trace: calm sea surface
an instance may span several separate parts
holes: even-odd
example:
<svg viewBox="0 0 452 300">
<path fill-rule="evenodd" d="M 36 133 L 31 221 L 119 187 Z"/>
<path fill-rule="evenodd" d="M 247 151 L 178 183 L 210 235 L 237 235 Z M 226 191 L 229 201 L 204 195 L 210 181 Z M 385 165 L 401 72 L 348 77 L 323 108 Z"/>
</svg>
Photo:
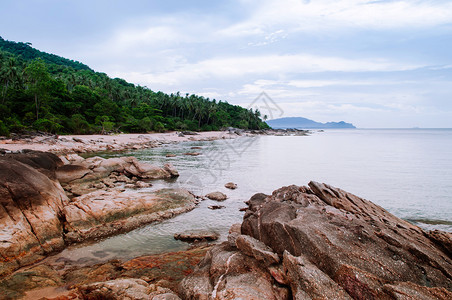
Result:
<svg viewBox="0 0 452 300">
<path fill-rule="evenodd" d="M 228 229 L 232 224 L 241 222 L 243 213 L 238 210 L 245 206 L 244 202 L 257 192 L 270 193 L 277 188 L 293 184 L 306 186 L 311 180 L 330 184 L 374 202 L 399 217 L 414 223 L 426 229 L 439 229 L 452 232 L 452 129 L 357 130 L 328 130 L 324 132 L 316 132 L 309 136 L 274 136 L 242 137 L 232 140 L 221 140 L 210 142 L 190 142 L 166 145 L 162 147 L 128 153 L 142 160 L 158 165 L 170 162 L 178 169 L 181 176 L 175 181 L 156 180 L 150 191 L 165 187 L 183 187 L 201 196 L 213 191 L 222 191 L 230 197 L 221 204 L 226 208 L 219 210 L 211 210 L 206 207 L 220 203 L 209 200 L 202 201 L 194 210 L 162 223 L 145 226 L 128 233 L 105 239 L 89 245 L 70 247 L 59 255 L 79 263 L 96 262 L 114 258 L 125 259 L 141 255 L 186 249 L 188 244 L 173 240 L 174 233 L 191 229 L 211 229 L 221 234 L 221 240 L 226 239 Z M 237 183 L 239 187 L 235 190 L 224 189 L 224 184 L 231 181 Z M 186 156 L 181 154 L 194 151 L 201 152 L 200 156 Z M 177 154 L 172 158 L 165 158 L 166 153 Z M 195 145 L 203 149 L 192 150 Z M 108 157 L 125 155 L 115 154 Z"/>
</svg>

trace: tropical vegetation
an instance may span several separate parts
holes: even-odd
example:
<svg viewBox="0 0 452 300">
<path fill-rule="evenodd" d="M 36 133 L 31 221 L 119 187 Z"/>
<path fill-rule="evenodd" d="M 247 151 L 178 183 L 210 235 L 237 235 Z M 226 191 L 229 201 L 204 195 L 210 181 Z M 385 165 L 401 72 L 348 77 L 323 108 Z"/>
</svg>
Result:
<svg viewBox="0 0 452 300">
<path fill-rule="evenodd" d="M 21 132 L 27 130 L 35 130 L 61 134 L 80 134 L 126 132 L 131 133 L 173 130 L 189 130 L 196 131 L 217 130 L 227 127 L 235 127 L 245 129 L 269 128 L 267 124 L 261 120 L 261 115 L 258 110 L 246 109 L 226 102 L 195 95 L 175 93 L 169 94 L 153 91 L 149 88 L 133 84 L 119 78 L 111 78 L 104 73 L 96 72 L 82 63 L 43 52 L 33 48 L 30 43 L 18 43 L 5 40 L 0 37 L 0 135 L 8 135 L 12 132 Z"/>
</svg>

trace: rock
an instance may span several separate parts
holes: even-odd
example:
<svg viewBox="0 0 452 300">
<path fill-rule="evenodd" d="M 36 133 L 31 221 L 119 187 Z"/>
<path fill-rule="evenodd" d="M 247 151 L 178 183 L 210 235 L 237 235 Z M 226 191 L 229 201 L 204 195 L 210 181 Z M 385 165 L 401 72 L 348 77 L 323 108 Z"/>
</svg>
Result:
<svg viewBox="0 0 452 300">
<path fill-rule="evenodd" d="M 182 131 L 181 133 L 184 135 L 200 135 L 196 132 L 190 131 Z"/>
<path fill-rule="evenodd" d="M 145 188 L 152 187 L 152 184 L 150 183 L 145 182 L 141 181 L 137 181 L 134 186 L 134 188 Z"/>
<path fill-rule="evenodd" d="M 288 289 L 283 287 L 274 287 L 274 280 L 270 274 L 253 258 L 247 256 L 235 250 L 229 246 L 226 241 L 208 251 L 205 257 L 198 265 L 194 272 L 183 279 L 179 287 L 179 291 L 183 299 L 289 299 Z"/>
<path fill-rule="evenodd" d="M 167 155 L 166 153 L 166 157 L 175 157 L 178 155 L 168 153 Z"/>
<path fill-rule="evenodd" d="M 272 195 L 256 194 L 247 202 L 249 206 L 242 223 L 240 233 L 237 229 L 231 230 L 228 241 L 211 249 L 195 271 L 184 279 L 180 290 L 184 297 L 227 299 L 238 297 L 249 299 L 287 299 L 291 294 L 294 299 L 452 299 L 452 258 L 450 252 L 452 243 L 451 234 L 438 231 L 426 232 L 420 228 L 398 218 L 371 202 L 325 184 L 310 182 L 309 187 L 289 186 L 274 191 Z M 263 296 L 241 293 L 245 291 L 259 291 Z M 262 284 L 258 285 L 258 279 L 250 280 L 253 273 L 257 273 Z M 241 285 L 235 280 L 242 275 Z"/>
<path fill-rule="evenodd" d="M 164 189 L 154 192 L 144 193 L 130 190 L 123 192 L 118 190 L 106 191 L 98 191 L 74 198 L 63 210 L 66 219 L 65 228 L 65 239 L 69 242 L 78 242 L 89 239 L 110 235 L 114 233 L 129 231 L 142 225 L 172 217 L 173 216 L 193 209 L 196 205 L 194 196 L 186 190 L 178 189 Z"/>
<path fill-rule="evenodd" d="M 117 182 L 125 182 L 129 184 L 134 183 L 138 178 L 143 179 L 156 179 L 173 178 L 179 176 L 177 170 L 170 164 L 165 164 L 163 168 L 158 167 L 145 163 L 139 162 L 135 157 L 126 157 L 105 159 L 100 157 L 92 157 L 75 164 L 62 166 L 57 169 L 57 173 L 65 189 L 73 194 L 73 196 L 81 196 L 96 191 L 100 182 L 111 188 L 115 187 Z M 127 186 L 133 188 L 137 187 Z"/>
<path fill-rule="evenodd" d="M 61 183 L 68 183 L 77 179 L 81 179 L 86 175 L 93 172 L 91 170 L 85 167 L 80 165 L 76 165 L 68 164 L 69 165 L 64 165 L 60 167 L 56 170 L 56 174 L 57 178 L 60 182 Z"/>
<path fill-rule="evenodd" d="M 223 201 L 227 199 L 227 197 L 224 193 L 220 192 L 214 192 L 207 194 L 206 197 L 212 200 L 219 201 Z"/>
<path fill-rule="evenodd" d="M 198 146 L 194 146 L 189 149 L 201 149 L 203 148 Z"/>
<path fill-rule="evenodd" d="M 209 241 L 217 240 L 219 236 L 216 232 L 202 230 L 204 231 L 187 231 L 180 233 L 178 233 L 174 234 L 174 239 L 183 241 L 188 242 Z"/>
<path fill-rule="evenodd" d="M 46 288 L 54 286 L 63 286 L 63 279 L 56 271 L 47 265 L 41 264 L 35 266 L 24 268 L 0 280 L 0 299 L 18 299 L 23 297 L 25 291 L 41 288 Z"/>
<path fill-rule="evenodd" d="M 184 155 L 191 156 L 197 156 L 202 154 L 198 152 L 186 152 L 188 153 L 184 153 Z"/>
<path fill-rule="evenodd" d="M 174 177 L 178 177 L 179 175 L 178 171 L 175 168 L 172 164 L 168 163 L 166 163 L 163 168 L 164 168 L 164 170 L 168 172 L 170 175 L 170 176 L 174 178 Z"/>
<path fill-rule="evenodd" d="M 116 299 L 120 300 L 124 299 L 139 300 L 148 300 L 151 290 L 148 283 L 140 279 L 133 279 L 130 278 L 126 279 L 118 279 L 105 282 L 99 282 L 81 286 L 79 290 L 85 299 Z"/>
<path fill-rule="evenodd" d="M 208 206 L 208 208 L 214 210 L 221 209 L 225 208 L 225 206 L 219 205 L 212 205 Z"/>
<path fill-rule="evenodd" d="M 237 188 L 237 184 L 236 184 L 232 182 L 229 182 L 225 184 L 225 187 L 229 189 L 235 189 Z"/>
<path fill-rule="evenodd" d="M 249 236 L 245 235 L 240 235 L 235 239 L 235 243 L 238 249 L 243 253 L 251 257 L 253 257 L 264 265 L 267 266 L 274 264 L 279 264 L 280 260 L 277 254 L 274 253 L 272 249 L 260 241 Z"/>
<path fill-rule="evenodd" d="M 22 153 L 18 153 L 6 154 L 3 158 L 10 158 L 23 163 L 35 169 L 48 177 L 53 181 L 56 177 L 55 172 L 57 168 L 63 165 L 63 162 L 59 158 L 59 157 L 52 153 L 38 151 L 28 150 L 23 150 Z"/>
<path fill-rule="evenodd" d="M 12 158 L 12 156 L 0 157 L 0 264 L 0 276 L 7 274 L 22 266 L 27 265 L 42 259 L 44 255 L 62 249 L 64 245 L 62 225 L 60 219 L 64 205 L 69 201 L 58 181 L 49 179 L 55 177 L 54 170 L 60 160 L 56 161 L 52 155 L 45 154 L 41 156 L 34 151 L 27 159 L 26 154 L 18 155 L 18 160 Z M 44 174 L 37 170 L 41 170 Z"/>
<path fill-rule="evenodd" d="M 79 138 L 77 138 L 73 137 L 73 139 L 72 137 L 73 141 L 76 141 L 74 142 L 85 144 L 85 141 Z"/>
<path fill-rule="evenodd" d="M 156 287 L 154 291 L 150 293 L 149 298 L 151 300 L 181 300 L 172 290 L 165 288 L 160 287 Z"/>
<path fill-rule="evenodd" d="M 341 286 L 340 286 L 302 255 L 296 257 L 285 251 L 283 259 L 283 264 L 286 276 L 288 280 L 295 300 L 296 299 L 352 299 Z"/>
</svg>

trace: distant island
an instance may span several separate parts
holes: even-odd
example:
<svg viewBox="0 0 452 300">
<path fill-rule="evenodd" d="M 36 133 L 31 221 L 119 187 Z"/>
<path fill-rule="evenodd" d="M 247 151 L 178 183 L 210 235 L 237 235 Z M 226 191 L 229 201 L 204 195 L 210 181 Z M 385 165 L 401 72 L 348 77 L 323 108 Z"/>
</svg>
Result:
<svg viewBox="0 0 452 300">
<path fill-rule="evenodd" d="M 284 118 L 274 119 L 266 121 L 269 126 L 275 129 L 285 129 L 289 128 L 304 129 L 350 129 L 357 128 L 353 124 L 342 121 L 338 122 L 332 122 L 322 123 L 311 120 L 306 118 L 300 117 L 288 117 Z"/>
</svg>

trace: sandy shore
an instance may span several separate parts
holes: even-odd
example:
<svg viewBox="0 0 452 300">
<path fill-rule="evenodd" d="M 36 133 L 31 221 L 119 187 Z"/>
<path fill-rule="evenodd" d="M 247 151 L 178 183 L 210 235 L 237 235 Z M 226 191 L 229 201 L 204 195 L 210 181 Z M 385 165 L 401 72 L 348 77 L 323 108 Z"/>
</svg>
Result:
<svg viewBox="0 0 452 300">
<path fill-rule="evenodd" d="M 209 132 L 200 132 L 195 135 L 181 135 L 177 132 L 160 133 L 138 134 L 98 135 L 73 135 L 51 136 L 38 136 L 33 138 L 13 140 L 12 139 L 0 140 L 0 148 L 9 151 L 18 151 L 26 149 L 52 152 L 55 153 L 77 153 L 107 151 L 120 151 L 133 149 L 133 150 L 156 147 L 165 144 L 189 141 L 205 141 L 221 139 L 229 139 L 237 137 L 237 134 L 231 134 L 227 131 L 213 131 Z"/>
</svg>

